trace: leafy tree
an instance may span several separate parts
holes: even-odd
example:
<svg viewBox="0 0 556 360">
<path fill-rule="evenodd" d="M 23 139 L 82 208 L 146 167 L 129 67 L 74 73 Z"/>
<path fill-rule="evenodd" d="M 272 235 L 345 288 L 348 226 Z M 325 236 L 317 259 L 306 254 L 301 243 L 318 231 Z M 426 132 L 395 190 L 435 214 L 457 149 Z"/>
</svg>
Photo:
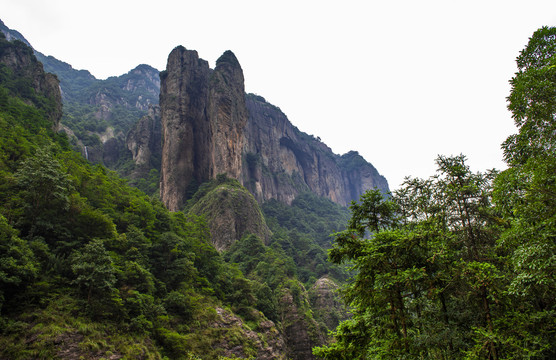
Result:
<svg viewBox="0 0 556 360">
<path fill-rule="evenodd" d="M 520 132 L 509 137 L 503 144 L 504 155 L 507 162 L 511 165 L 524 165 L 530 158 L 539 156 L 543 158 L 556 156 L 555 138 L 556 124 L 554 117 L 556 109 L 556 27 L 543 27 L 535 32 L 524 49 L 517 58 L 518 71 L 510 83 L 512 87 L 510 95 L 508 99 L 509 103 L 508 107 Z"/>
<path fill-rule="evenodd" d="M 35 236 L 51 237 L 53 233 L 58 235 L 67 233 L 66 229 L 62 228 L 59 220 L 68 212 L 70 205 L 70 196 L 72 189 L 72 185 L 60 162 L 54 158 L 48 148 L 38 148 L 34 156 L 25 160 L 15 175 L 18 185 L 21 190 L 20 195 L 22 201 L 23 215 L 20 225 L 26 230 L 25 235 L 30 237 Z"/>
<path fill-rule="evenodd" d="M 360 202 L 351 204 L 352 215 L 347 230 L 336 234 L 335 244 L 329 255 L 332 262 L 339 263 L 352 263 L 356 274 L 343 293 L 347 303 L 353 310 L 353 318 L 341 324 L 335 332 L 336 343 L 326 347 L 315 349 L 315 355 L 329 359 L 366 359 L 435 358 L 444 359 L 461 358 L 463 353 L 470 357 L 499 359 L 499 344 L 497 323 L 503 309 L 499 288 L 501 274 L 505 269 L 495 249 L 498 230 L 490 201 L 490 186 L 494 173 L 473 174 L 466 165 L 464 156 L 437 158 L 438 174 L 428 180 L 407 179 L 403 187 L 387 199 L 378 190 L 370 191 L 361 196 Z"/>
<path fill-rule="evenodd" d="M 17 236 L 17 231 L 10 226 L 2 215 L 0 215 L 0 311 L 4 300 L 4 295 L 10 296 L 12 292 L 18 288 L 23 287 L 37 277 L 39 269 L 39 265 L 34 256 L 33 252 L 26 242 Z"/>
<path fill-rule="evenodd" d="M 555 343 L 556 325 L 554 318 L 556 307 L 554 296 L 556 292 L 556 92 L 556 27 L 543 27 L 535 32 L 517 59 L 518 71 L 510 82 L 512 86 L 508 106 L 520 132 L 509 137 L 503 144 L 504 156 L 509 168 L 501 173 L 496 180 L 494 197 L 497 207 L 507 221 L 507 228 L 501 238 L 501 245 L 509 254 L 509 260 L 515 275 L 508 290 L 515 298 L 516 307 L 508 316 L 508 327 L 513 328 L 505 341 L 511 345 L 518 357 L 551 358 L 556 357 Z"/>
<path fill-rule="evenodd" d="M 113 265 L 112 258 L 105 248 L 102 240 L 96 239 L 85 245 L 82 250 L 76 251 L 72 254 L 71 265 L 72 270 L 76 277 L 73 282 L 87 292 L 87 302 L 90 304 L 94 297 L 103 297 L 115 290 L 114 286 L 116 282 L 116 271 Z"/>
<path fill-rule="evenodd" d="M 153 247 L 153 257 L 155 273 L 159 279 L 163 280 L 169 290 L 177 289 L 182 283 L 186 283 L 190 284 L 198 279 L 198 272 L 194 265 L 195 254 L 188 249 L 188 245 L 185 240 L 172 232 L 163 233 L 158 241 Z"/>
</svg>

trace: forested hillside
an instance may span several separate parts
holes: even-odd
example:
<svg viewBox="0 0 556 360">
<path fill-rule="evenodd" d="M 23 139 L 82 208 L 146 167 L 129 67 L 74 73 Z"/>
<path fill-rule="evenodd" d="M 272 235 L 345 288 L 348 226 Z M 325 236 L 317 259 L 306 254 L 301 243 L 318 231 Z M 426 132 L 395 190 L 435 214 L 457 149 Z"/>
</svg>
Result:
<svg viewBox="0 0 556 360">
<path fill-rule="evenodd" d="M 297 202 L 304 212 L 284 213 L 270 203 L 266 209 L 272 233 L 267 240 L 247 234 L 228 251 L 219 254 L 211 242 L 210 223 L 191 212 L 169 212 L 156 197 L 148 196 L 102 165 L 93 165 L 72 149 L 65 134 L 53 131 L 60 117 L 60 97 L 36 79 L 46 76 L 31 50 L 21 42 L 0 39 L 0 357 L 10 359 L 49 358 L 107 358 L 182 359 L 251 358 L 266 359 L 311 358 L 311 346 L 324 344 L 328 327 L 311 304 L 322 294 L 309 289 L 319 277 L 340 280 L 346 277 L 344 270 L 325 261 L 326 235 L 341 228 L 347 216 L 344 208 L 311 195 L 301 197 Z M 248 193 L 236 180 L 221 176 L 200 187 L 189 203 L 191 210 L 199 203 L 210 202 L 214 189 Z M 312 222 L 320 213 L 332 222 L 325 224 Z M 345 311 L 338 305 L 336 320 L 345 317 Z M 25 59 L 22 67 L 7 60 Z M 313 236 L 321 240 L 313 244 Z"/>
<path fill-rule="evenodd" d="M 509 137 L 502 145 L 508 169 L 501 172 L 473 172 L 466 163 L 465 156 L 439 156 L 436 160 L 438 172 L 428 179 L 410 178 L 388 199 L 376 191 L 367 192 L 358 203 L 351 206 L 352 213 L 347 230 L 338 233 L 329 257 L 334 264 L 353 263 L 357 273 L 343 292 L 345 300 L 353 309 L 353 318 L 342 323 L 335 331 L 335 343 L 313 350 L 318 357 L 328 359 L 556 359 L 556 61 L 556 28 L 545 27 L 536 31 L 517 59 L 518 71 L 512 80 L 508 106 L 520 132 Z"/>
<path fill-rule="evenodd" d="M 356 152 L 335 156 L 326 145 L 293 127 L 282 112 L 257 95 L 244 96 L 242 82 L 230 85 L 230 78 L 241 80 L 239 64 L 231 52 L 224 53 L 217 73 L 197 59 L 210 79 L 211 97 L 203 98 L 214 113 L 213 129 L 222 129 L 233 101 L 239 106 L 232 114 L 248 122 L 243 155 L 233 154 L 245 176 L 238 179 L 219 171 L 187 186 L 175 212 L 169 212 L 157 194 L 161 146 L 160 115 L 155 107 L 139 121 L 156 98 L 156 69 L 141 65 L 126 75 L 101 82 L 50 58 L 44 66 L 27 44 L 0 36 L 0 359 L 286 359 L 556 359 L 556 122 L 556 27 L 536 31 L 517 59 L 518 68 L 508 100 L 518 131 L 502 144 L 507 170 L 475 172 L 467 165 L 465 155 L 437 157 L 437 173 L 426 179 L 408 177 L 401 188 L 385 196 L 386 180 Z M 132 154 L 109 158 L 94 153 L 95 146 L 106 145 L 100 137 L 128 145 Z M 332 201 L 359 194 L 369 179 L 378 179 L 383 189 L 369 189 L 348 209 Z M 102 164 L 108 162 L 125 174 L 140 170 L 133 184 Z M 43 69 L 57 65 L 58 78 Z M 102 156 L 102 161 L 88 161 L 90 156 Z M 61 120 L 70 126 L 59 132 Z M 341 198 L 334 184 L 342 184 Z M 217 170 L 228 165 L 214 163 Z"/>
</svg>

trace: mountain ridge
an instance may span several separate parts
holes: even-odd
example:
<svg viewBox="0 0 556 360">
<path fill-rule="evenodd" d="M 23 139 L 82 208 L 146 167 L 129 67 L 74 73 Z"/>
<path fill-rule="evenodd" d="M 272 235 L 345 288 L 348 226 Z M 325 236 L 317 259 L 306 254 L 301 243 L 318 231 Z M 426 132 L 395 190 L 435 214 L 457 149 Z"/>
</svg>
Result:
<svg viewBox="0 0 556 360">
<path fill-rule="evenodd" d="M 226 51 L 217 62 L 215 69 L 210 69 L 207 61 L 201 59 L 196 51 L 179 46 L 170 53 L 166 70 L 161 73 L 161 92 L 160 99 L 163 142 L 161 176 L 161 199 L 171 211 L 177 211 L 183 207 L 191 187 L 209 180 L 223 173 L 238 180 L 251 191 L 260 203 L 273 198 L 289 204 L 301 192 L 310 191 L 345 206 L 369 189 L 376 187 L 388 193 L 388 183 L 371 164 L 367 162 L 355 151 L 341 156 L 334 154 L 330 148 L 318 139 L 299 131 L 277 107 L 268 103 L 260 96 L 245 94 L 243 71 L 239 62 L 231 51 Z"/>
<path fill-rule="evenodd" d="M 149 108 L 159 104 L 161 83 L 168 75 L 168 69 L 161 72 L 147 64 L 140 64 L 125 74 L 98 81 L 88 70 L 76 70 L 69 64 L 34 50 L 36 56 L 44 65 L 46 71 L 55 73 L 59 77 L 64 103 L 64 117 L 61 121 L 70 128 L 78 139 L 78 145 L 91 161 L 103 163 L 112 168 L 131 163 L 136 170 L 124 170 L 122 174 L 145 178 L 149 172 L 142 157 L 137 157 L 138 152 L 157 155 L 148 163 L 161 173 L 160 185 L 162 198 L 177 199 L 171 209 L 178 210 L 198 185 L 223 173 L 237 179 L 261 202 L 274 198 L 289 204 L 299 192 L 312 191 L 345 206 L 357 198 L 367 189 L 377 187 L 384 192 L 389 192 L 387 181 L 373 166 L 354 151 L 341 155 L 336 154 L 319 139 L 300 131 L 277 106 L 269 103 L 261 96 L 245 93 L 241 65 L 231 50 L 226 51 L 216 62 L 215 69 L 210 69 L 207 62 L 199 57 L 196 51 L 179 46 L 175 48 L 194 52 L 199 60 L 206 64 L 206 79 L 196 83 L 207 82 L 212 101 L 203 100 L 210 115 L 211 129 L 200 130 L 199 126 L 189 142 L 203 142 L 210 146 L 194 152 L 194 166 L 180 176 L 179 185 L 172 195 L 164 195 L 164 189 L 178 185 L 165 180 L 168 167 L 164 170 L 164 153 L 156 142 L 146 140 L 135 144 L 135 139 L 148 138 L 170 142 L 171 134 L 149 134 L 139 120 L 149 114 Z M 11 38 L 20 40 L 30 45 L 21 33 L 10 29 L 0 22 L 0 30 Z M 231 73 L 223 75 L 234 70 L 240 78 L 234 79 Z M 83 125 L 74 121 L 89 118 Z M 230 116 L 235 117 L 237 124 L 230 122 Z M 91 125 L 96 121 L 106 125 Z M 158 131 L 158 126 L 152 125 L 151 129 Z M 174 155 L 176 150 L 166 150 Z M 100 139 L 91 142 L 91 137 Z M 229 87 L 234 83 L 235 89 Z"/>
</svg>

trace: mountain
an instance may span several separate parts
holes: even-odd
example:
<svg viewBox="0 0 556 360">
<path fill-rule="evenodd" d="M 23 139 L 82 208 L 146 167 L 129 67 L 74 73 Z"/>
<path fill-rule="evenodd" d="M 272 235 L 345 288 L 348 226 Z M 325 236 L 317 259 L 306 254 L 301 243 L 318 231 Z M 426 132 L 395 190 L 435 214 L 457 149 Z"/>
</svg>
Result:
<svg viewBox="0 0 556 360">
<path fill-rule="evenodd" d="M 197 52 L 177 46 L 169 55 L 167 67 L 161 74 L 161 92 L 160 99 L 163 140 L 161 178 L 161 199 L 169 209 L 175 211 L 182 208 L 193 188 L 219 174 L 226 174 L 241 181 L 260 202 L 275 198 L 289 204 L 301 192 L 310 191 L 344 205 L 358 198 L 365 190 L 376 187 L 387 193 L 388 187 L 386 179 L 357 153 L 353 152 L 340 156 L 333 153 L 331 149 L 317 139 L 298 130 L 278 108 L 268 103 L 260 96 L 245 94 L 243 72 L 237 59 L 231 51 L 227 51 L 217 60 L 215 69 L 210 69 L 207 62 L 199 58 Z"/>
<path fill-rule="evenodd" d="M 2 242 L 22 248 L 16 252 L 0 253 L 0 257 L 20 255 L 25 270 L 9 267 L 8 274 L 18 270 L 17 277 L 0 278 L 0 323 L 7 329 L 0 338 L 0 358 L 34 358 L 40 350 L 47 357 L 132 357 L 139 352 L 151 358 L 192 356 L 209 359 L 221 356 L 268 359 L 314 359 L 310 348 L 326 344 L 327 334 L 347 312 L 336 301 L 333 292 L 347 277 L 346 269 L 327 262 L 326 249 L 331 247 L 329 234 L 342 230 L 349 216 L 344 204 L 364 186 L 387 185 L 376 170 L 354 151 L 340 157 L 319 141 L 295 128 L 280 110 L 257 95 L 245 94 L 243 72 L 235 55 L 229 50 L 218 59 L 214 70 L 194 52 L 178 46 L 170 55 L 167 69 L 161 73 L 144 64 L 121 76 L 100 80 L 52 57 L 45 57 L 25 45 L 20 33 L 4 30 L 23 41 L 2 42 L 0 90 L 0 123 L 11 131 L 1 134 L 0 156 L 0 234 Z M 89 162 L 103 164 L 131 177 L 130 183 L 150 194 L 156 194 L 160 179 L 162 197 L 173 212 L 168 212 L 159 200 L 145 195 L 102 166 L 91 166 Z M 45 172 L 50 185 L 35 191 L 26 185 Z M 86 283 L 96 271 L 104 271 L 101 283 Z M 126 334 L 105 338 L 112 327 L 125 329 Z M 70 315 L 78 317 L 71 324 L 64 304 L 76 309 Z M 62 336 L 50 335 L 51 328 L 66 328 Z M 36 112 L 27 117 L 21 107 L 32 106 Z M 62 302 L 49 301 L 49 296 L 64 294 Z M 43 332 L 29 322 L 37 318 Z M 82 152 L 83 158 L 71 152 L 70 147 Z M 17 264 L 10 258 L 0 264 Z M 48 67 L 58 76 L 44 72 Z M 62 317 L 48 318 L 52 312 Z M 95 331 L 80 330 L 89 326 Z M 141 344 L 134 348 L 124 344 Z"/>
<path fill-rule="evenodd" d="M 9 95 L 20 97 L 28 104 L 30 104 L 37 108 L 51 123 L 50 128 L 55 130 L 58 128 L 60 119 L 62 115 L 62 109 L 61 96 L 58 83 L 56 76 L 44 72 L 42 64 L 35 58 L 31 49 L 22 42 L 17 41 L 12 43 L 8 42 L 3 33 L 0 33 L 1 48 L 0 59 L 0 81 L 7 90 Z"/>
<path fill-rule="evenodd" d="M 76 70 L 70 65 L 51 56 L 47 56 L 33 48 L 31 44 L 27 41 L 23 35 L 17 31 L 9 28 L 0 20 L 0 31 L 4 33 L 8 41 L 19 40 L 26 44 L 28 47 L 32 48 L 36 57 L 43 65 L 45 72 L 49 73 L 56 74 L 60 82 L 62 92 L 62 96 L 64 100 L 71 96 L 82 91 L 97 81 L 95 77 L 86 70 Z"/>
<path fill-rule="evenodd" d="M 140 118 L 147 115 L 150 107 L 158 105 L 160 86 L 159 71 L 151 66 L 143 64 L 120 76 L 116 76 L 103 80 L 96 79 L 89 71 L 74 69 L 71 65 L 33 49 L 34 55 L 43 65 L 45 72 L 54 74 L 58 77 L 63 104 L 62 130 L 68 134 L 74 146 L 90 161 L 96 163 L 101 163 L 126 175 L 143 173 L 134 169 L 131 153 L 127 150 L 126 138 L 128 133 Z M 20 32 L 8 28 L 0 19 L 0 29 L 9 41 L 18 40 L 33 48 Z"/>
<path fill-rule="evenodd" d="M 58 82 L 54 75 L 46 73 L 30 48 L 20 41 L 9 42 L 0 33 L 0 185 L 0 358 L 13 359 L 46 358 L 58 359 L 79 358 L 100 359 L 143 358 L 147 359 L 180 358 L 232 358 L 285 359 L 290 347 L 284 336 L 276 308 L 266 306 L 298 283 L 293 273 L 270 274 L 280 287 L 275 294 L 259 281 L 246 278 L 235 264 L 226 262 L 210 243 L 209 233 L 203 218 L 168 212 L 159 201 L 127 185 L 125 181 L 102 166 L 93 166 L 71 148 L 67 138 L 56 132 L 61 115 L 62 99 Z M 235 188 L 247 196 L 252 196 L 237 183 Z M 260 309 L 264 310 L 278 322 L 270 321 Z M 279 253 L 274 253 L 280 263 L 285 260 Z M 264 221 L 259 209 L 259 221 Z M 253 207 L 259 207 L 253 198 Z"/>
<path fill-rule="evenodd" d="M 34 50 L 37 57 L 44 64 L 45 70 L 56 74 L 60 80 L 64 103 L 64 115 L 62 122 L 75 137 L 75 144 L 90 161 L 104 164 L 139 181 L 148 181 L 150 166 L 161 174 L 160 187 L 162 200 L 172 210 L 180 209 L 200 184 L 222 173 L 239 180 L 261 203 L 273 198 L 289 204 L 299 193 L 311 191 L 345 206 L 357 199 L 364 191 L 376 187 L 387 193 L 388 187 L 387 180 L 355 151 L 339 156 L 318 139 L 297 129 L 279 109 L 258 95 L 245 94 L 243 72 L 237 59 L 231 51 L 225 52 L 218 60 L 214 70 L 194 52 L 179 46 L 169 55 L 167 69 L 161 73 L 162 91 L 158 70 L 146 65 L 140 65 L 126 74 L 98 81 L 87 70 L 75 70 L 70 65 Z M 162 125 L 153 123 L 147 127 L 138 119 L 148 115 L 149 107 L 158 105 L 160 96 Z M 28 43 L 18 31 L 8 29 L 2 22 L 0 28 L 8 37 Z M 139 154 L 148 153 L 149 162 Z"/>
<path fill-rule="evenodd" d="M 243 155 L 242 182 L 261 202 L 274 198 L 289 204 L 300 193 L 308 190 L 320 196 L 326 197 L 339 204 L 346 206 L 353 200 L 357 200 L 367 189 L 378 188 L 384 192 L 388 192 L 388 184 L 385 178 L 369 163 L 355 151 L 340 156 L 333 153 L 329 147 L 318 139 L 297 129 L 279 109 L 266 101 L 260 96 L 248 94 L 246 100 L 249 117 L 244 133 L 245 138 Z"/>
</svg>

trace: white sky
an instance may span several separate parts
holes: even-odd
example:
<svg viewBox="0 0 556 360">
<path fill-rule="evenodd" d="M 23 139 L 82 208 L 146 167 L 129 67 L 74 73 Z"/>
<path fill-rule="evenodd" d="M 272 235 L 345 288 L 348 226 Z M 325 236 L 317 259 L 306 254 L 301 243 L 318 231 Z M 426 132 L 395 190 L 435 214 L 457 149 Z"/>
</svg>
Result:
<svg viewBox="0 0 556 360">
<path fill-rule="evenodd" d="M 246 91 L 256 93 L 282 109 L 294 125 L 304 132 L 318 136 L 338 154 L 356 149 L 388 179 L 391 189 L 397 188 L 405 176 L 428 177 L 436 171 L 434 160 L 438 154 L 449 155 L 466 154 L 473 171 L 504 167 L 500 145 L 507 136 L 516 131 L 505 101 L 510 89 L 508 81 L 516 71 L 515 59 L 535 30 L 544 25 L 556 26 L 556 1 L 524 0 L 358 1 L 257 0 L 183 1 L 102 0 L 88 1 L 66 0 L 0 0 L 0 19 L 10 28 L 20 31 L 37 50 L 69 63 L 76 69 L 87 69 L 98 78 L 124 74 L 143 62 L 163 71 L 169 52 L 179 44 L 196 51 L 214 67 L 215 60 L 228 48 L 235 53 L 244 71 Z"/>
</svg>

